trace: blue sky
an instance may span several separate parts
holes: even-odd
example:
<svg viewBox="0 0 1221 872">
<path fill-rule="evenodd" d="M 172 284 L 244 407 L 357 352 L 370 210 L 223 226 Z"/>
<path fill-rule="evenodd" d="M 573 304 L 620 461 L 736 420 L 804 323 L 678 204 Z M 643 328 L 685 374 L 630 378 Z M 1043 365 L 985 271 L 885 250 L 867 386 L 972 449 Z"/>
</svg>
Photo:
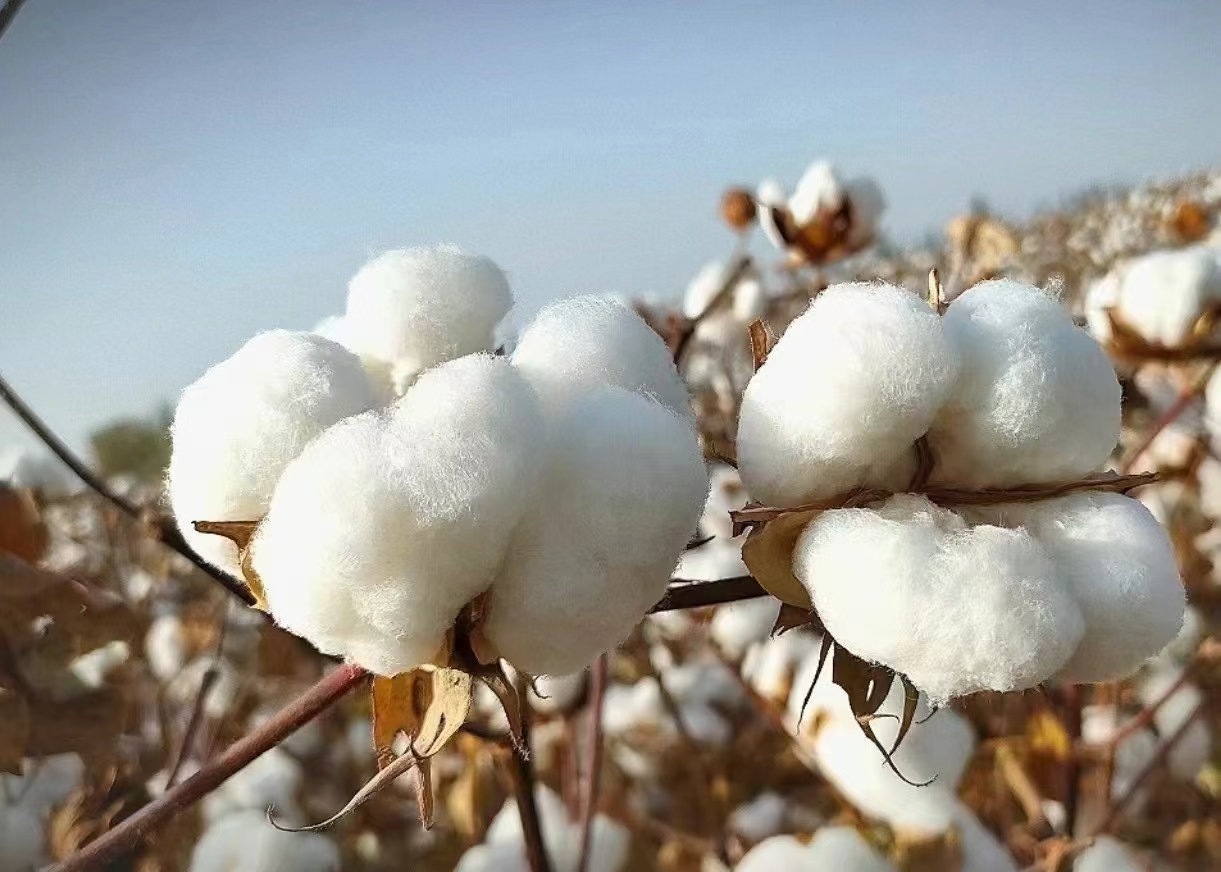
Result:
<svg viewBox="0 0 1221 872">
<path fill-rule="evenodd" d="M 714 211 L 722 187 L 774 175 L 789 183 L 816 156 L 877 177 L 889 198 L 886 230 L 902 241 L 939 226 L 979 192 L 1001 209 L 1020 215 L 1093 182 L 1131 181 L 1221 163 L 1220 5 L 1214 2 L 832 3 L 436 3 L 299 0 L 30 0 L 0 44 L 0 369 L 76 447 L 100 421 L 148 412 L 261 328 L 308 326 L 342 307 L 345 282 L 369 254 L 397 245 L 451 240 L 495 258 L 511 275 L 523 314 L 552 297 L 594 291 L 675 295 L 699 265 L 730 247 Z M 22 438 L 20 427 L 0 409 L 0 447 Z"/>
</svg>

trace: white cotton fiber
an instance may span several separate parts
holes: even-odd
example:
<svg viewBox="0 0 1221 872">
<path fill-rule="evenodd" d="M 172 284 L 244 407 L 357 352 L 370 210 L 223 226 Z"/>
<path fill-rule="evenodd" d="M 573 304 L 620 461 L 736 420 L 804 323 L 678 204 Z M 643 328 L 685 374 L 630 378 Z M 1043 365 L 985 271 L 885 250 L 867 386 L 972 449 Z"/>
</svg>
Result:
<svg viewBox="0 0 1221 872">
<path fill-rule="evenodd" d="M 990 507 L 980 515 L 1008 527 L 1024 527 L 1044 546 L 1055 565 L 1056 574 L 1075 599 L 1085 620 L 1085 632 L 1074 654 L 1057 676 L 1063 683 L 1095 683 L 1121 678 L 1130 674 L 1174 639 L 1183 622 L 1185 598 L 1173 551 L 1164 529 L 1140 502 L 1120 494 L 1081 492 L 1054 500 Z"/>
<path fill-rule="evenodd" d="M 184 628 L 181 620 L 177 614 L 158 615 L 150 624 L 144 642 L 145 658 L 153 675 L 161 682 L 168 682 L 181 671 L 186 663 L 186 641 Z"/>
<path fill-rule="evenodd" d="M 271 331 L 255 336 L 230 358 L 214 366 L 181 394 L 172 428 L 173 449 L 168 474 L 169 499 L 180 530 L 192 547 L 213 565 L 240 577 L 237 547 L 220 536 L 196 533 L 192 521 L 258 521 L 266 514 L 273 490 L 286 466 L 318 435 L 340 420 L 372 408 L 377 400 L 358 358 L 334 342 L 306 333 Z"/>
<path fill-rule="evenodd" d="M 1130 852 L 1124 843 L 1110 836 L 1104 835 L 1095 838 L 1092 844 L 1080 853 L 1073 862 L 1073 872 L 1145 872 L 1146 868 Z"/>
<path fill-rule="evenodd" d="M 1156 755 L 1158 742 L 1156 737 L 1150 729 L 1142 727 L 1124 737 L 1115 748 L 1111 786 L 1112 799 L 1117 799 L 1127 794 L 1135 785 L 1137 779 Z M 1114 706 L 1090 705 L 1082 708 L 1081 738 L 1101 755 L 1126 720 L 1119 715 Z M 1148 787 L 1138 789 L 1132 800 L 1132 808 L 1138 815 L 1148 797 Z"/>
<path fill-rule="evenodd" d="M 782 704 L 786 702 L 793 687 L 795 674 L 808 657 L 815 656 L 822 644 L 822 637 L 804 628 L 796 628 L 752 646 L 742 664 L 742 676 L 761 697 Z"/>
<path fill-rule="evenodd" d="M 842 509 L 822 513 L 809 524 L 798 540 L 793 566 L 832 637 L 859 657 L 886 665 L 909 676 L 916 685 L 938 701 L 983 690 L 1010 691 L 1032 687 L 1051 677 L 1069 660 L 1085 630 L 1080 609 L 1064 587 L 1046 550 L 1028 532 L 984 525 L 968 527 L 962 518 L 915 495 L 897 495 L 871 509 Z"/>
<path fill-rule="evenodd" d="M 957 380 L 958 357 L 945 339 L 938 316 L 916 295 L 885 283 L 833 285 L 817 297 L 806 312 L 791 324 L 748 385 L 741 404 L 738 434 L 738 459 L 743 482 L 754 499 L 770 505 L 790 506 L 838 494 L 864 484 L 905 488 L 915 467 L 914 442 L 925 433 Z"/>
<path fill-rule="evenodd" d="M 816 161 L 809 166 L 800 178 L 788 200 L 788 210 L 798 225 L 806 225 L 823 209 L 834 210 L 839 208 L 842 203 L 844 195 L 843 187 L 832 164 L 827 161 Z"/>
<path fill-rule="evenodd" d="M 494 331 L 514 303 L 507 279 L 499 267 L 487 257 L 468 254 L 452 244 L 391 250 L 366 263 L 350 282 L 342 335 L 356 353 L 383 361 L 392 368 L 394 385 L 400 394 L 426 368 L 467 354 L 493 350 Z"/>
<path fill-rule="evenodd" d="M 327 836 L 317 833 L 293 833 L 277 830 L 268 823 L 265 809 L 252 809 L 228 815 L 211 824 L 197 842 L 192 855 L 189 872 L 324 872 L 340 872 L 341 856 L 337 845 Z"/>
<path fill-rule="evenodd" d="M 894 872 L 895 867 L 863 838 L 855 828 L 846 825 L 820 828 L 808 844 L 803 844 L 798 838 L 788 835 L 774 836 L 763 841 L 746 853 L 735 867 L 735 872 L 797 872 L 831 870 L 838 872 Z"/>
<path fill-rule="evenodd" d="M 545 306 L 522 334 L 512 359 L 515 367 L 531 382 L 546 405 L 561 404 L 577 393 L 600 385 L 609 385 L 649 395 L 682 415 L 689 415 L 689 394 L 671 359 L 670 352 L 661 338 L 634 312 L 618 301 L 594 296 L 578 296 Z"/>
<path fill-rule="evenodd" d="M 580 393 L 550 422 L 543 482 L 537 498 L 530 500 L 493 588 L 484 632 L 502 656 L 525 672 L 560 674 L 580 670 L 600 653 L 620 643 L 663 594 L 680 553 L 695 531 L 708 490 L 708 479 L 696 436 L 687 420 L 648 397 L 614 387 L 605 387 Z"/>
<path fill-rule="evenodd" d="M 954 823 L 958 831 L 962 860 L 961 872 L 1018 872 L 1018 866 L 1001 841 L 979 821 L 974 812 L 963 803 L 958 803 L 954 819 Z"/>
<path fill-rule="evenodd" d="M 430 661 L 461 608 L 490 586 L 520 515 L 533 501 L 544 437 L 534 394 L 504 358 L 472 354 L 427 371 L 395 406 L 343 421 L 314 442 L 286 469 L 253 547 L 254 565 L 262 580 L 272 614 L 280 624 L 327 653 L 341 655 L 377 673 L 389 676 Z"/>
<path fill-rule="evenodd" d="M 876 746 L 864 735 L 845 699 L 823 710 L 827 717 L 814 736 L 813 745 L 816 761 L 824 776 L 860 811 L 898 828 L 929 834 L 943 832 L 953 823 L 958 812 L 956 790 L 974 750 L 975 739 L 968 721 L 951 709 L 942 709 L 930 717 L 930 710 L 922 698 L 917 713 L 917 720 L 892 757 L 895 767 L 910 781 L 922 787 L 904 782 L 888 765 Z M 905 698 L 901 683 L 896 682 L 879 712 L 889 716 L 872 720 L 871 724 L 881 744 L 888 749 L 893 747 Z"/>
<path fill-rule="evenodd" d="M 1119 281 L 1117 314 L 1121 321 L 1149 341 L 1173 347 L 1182 345 L 1192 338 L 1192 330 L 1202 315 L 1221 304 L 1221 257 L 1216 250 L 1201 246 L 1177 250 L 1156 251 L 1133 260 L 1122 272 Z"/>
<path fill-rule="evenodd" d="M 779 603 L 769 596 L 718 606 L 709 624 L 709 635 L 724 655 L 731 661 L 741 660 L 749 648 L 756 643 L 764 643 L 769 639 L 778 615 Z"/>
<path fill-rule="evenodd" d="M 33 872 L 43 868 L 47 861 L 45 825 L 38 815 L 29 809 L 19 805 L 5 806 L 0 804 L 0 872 Z"/>
<path fill-rule="evenodd" d="M 870 243 L 876 234 L 881 222 L 881 218 L 886 206 L 885 198 L 880 187 L 873 179 L 866 177 L 858 177 L 848 181 L 845 187 L 845 194 L 852 207 L 852 223 L 850 227 L 847 242 L 850 249 L 859 249 Z"/>
<path fill-rule="evenodd" d="M 1107 355 L 1090 335 L 1076 326 L 1059 301 L 1037 288 L 1010 279 L 986 281 L 965 292 L 950 305 L 943 319 L 946 336 L 962 360 L 961 375 L 928 434 L 936 463 L 932 481 L 957 486 L 997 487 L 1079 479 L 1103 466 L 1119 440 L 1121 409 L 1120 386 Z"/>
<path fill-rule="evenodd" d="M 683 298 L 683 314 L 688 318 L 697 318 L 704 314 L 714 301 L 724 282 L 726 275 L 724 262 L 712 261 L 703 266 L 690 281 Z"/>
</svg>

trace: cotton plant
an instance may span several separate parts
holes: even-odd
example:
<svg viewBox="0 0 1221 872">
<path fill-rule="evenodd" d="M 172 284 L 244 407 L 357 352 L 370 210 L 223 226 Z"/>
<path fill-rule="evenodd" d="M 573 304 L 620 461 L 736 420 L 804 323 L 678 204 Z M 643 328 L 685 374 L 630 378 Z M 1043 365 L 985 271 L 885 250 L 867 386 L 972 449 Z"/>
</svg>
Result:
<svg viewBox="0 0 1221 872">
<path fill-rule="evenodd" d="M 259 334 L 185 390 L 174 415 L 168 496 L 182 534 L 213 566 L 244 579 L 258 608 L 317 648 L 374 673 L 374 720 L 381 762 L 394 757 L 389 741 L 400 730 L 414 736 L 420 716 L 404 708 L 408 684 L 423 675 L 449 728 L 430 753 L 459 727 L 470 705 L 472 676 L 494 684 L 505 706 L 518 705 L 503 663 L 529 676 L 575 673 L 622 640 L 663 595 L 681 552 L 695 532 L 709 489 L 686 388 L 662 339 L 632 310 L 611 299 L 579 296 L 544 307 L 521 334 L 510 358 L 494 352 L 495 330 L 513 301 L 503 274 L 492 262 L 448 246 L 392 251 L 369 262 L 351 282 L 345 314 L 321 326 L 325 334 L 275 330 Z"/>
<path fill-rule="evenodd" d="M 1021 691 L 1051 680 L 1086 684 L 1125 677 L 1174 638 L 1183 620 L 1184 592 L 1167 534 L 1145 507 L 1125 493 L 1150 477 L 1121 477 L 1104 470 L 1120 434 L 1120 387 L 1105 353 L 1048 292 L 1011 280 L 991 280 L 970 288 L 947 307 L 935 287 L 929 301 L 883 282 L 834 285 L 821 293 L 766 354 L 743 396 L 737 439 L 741 477 L 754 502 L 733 517 L 751 532 L 742 554 L 759 582 L 826 632 L 834 648 L 836 682 L 848 688 L 856 715 L 872 715 L 883 698 L 876 688 L 900 677 L 910 692 L 924 691 L 934 704 L 982 691 Z M 915 713 L 910 701 L 899 721 L 907 725 Z"/>
</svg>

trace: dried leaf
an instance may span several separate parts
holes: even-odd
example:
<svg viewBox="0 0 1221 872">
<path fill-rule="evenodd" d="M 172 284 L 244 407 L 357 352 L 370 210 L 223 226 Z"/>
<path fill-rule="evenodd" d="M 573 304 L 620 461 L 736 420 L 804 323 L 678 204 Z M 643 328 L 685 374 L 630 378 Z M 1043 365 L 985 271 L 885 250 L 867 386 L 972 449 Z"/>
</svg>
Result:
<svg viewBox="0 0 1221 872">
<path fill-rule="evenodd" d="M 389 765 L 395 757 L 392 747 L 397 736 L 401 733 L 406 736 L 414 753 L 423 758 L 431 756 L 455 734 L 464 722 L 471 703 L 473 689 L 471 676 L 459 670 L 444 668 L 420 668 L 391 678 L 379 677 L 374 678 L 372 694 L 374 745 L 377 753 L 379 769 Z"/>
<path fill-rule="evenodd" d="M 798 726 L 799 726 L 814 692 L 826 661 L 826 659 L 833 645 L 833 638 L 828 634 L 824 634 L 822 638 L 818 662 L 815 675 L 808 688 L 800 709 L 798 720 Z"/>
<path fill-rule="evenodd" d="M 783 515 L 751 531 L 742 549 L 742 558 L 754 577 L 763 588 L 781 601 L 808 611 L 813 607 L 809 594 L 793 572 L 792 557 L 796 542 L 805 526 L 821 509 Z"/>
<path fill-rule="evenodd" d="M 127 722 L 128 708 L 126 701 L 111 687 L 67 700 L 57 701 L 37 699 L 29 701 L 32 727 L 25 753 L 30 757 L 42 757 L 71 752 L 78 752 L 88 765 L 91 761 L 106 759 L 114 754 L 119 737 L 123 732 Z"/>
<path fill-rule="evenodd" d="M 351 799 L 341 810 L 331 817 L 317 824 L 294 828 L 282 826 L 275 818 L 273 806 L 267 809 L 267 819 L 275 829 L 286 832 L 313 832 L 329 827 L 366 802 L 418 763 L 419 758 L 407 752 L 396 759 L 388 766 L 379 770 Z"/>
<path fill-rule="evenodd" d="M 904 675 L 898 675 L 905 692 L 904 706 L 895 740 L 890 750 L 892 756 L 896 751 L 914 723 L 919 703 L 919 692 L 909 679 Z"/>
<path fill-rule="evenodd" d="M 21 638 L 28 630 L 31 621 L 40 617 L 50 617 L 56 626 L 73 637 L 76 651 L 90 650 L 100 644 L 122 638 L 132 639 L 140 628 L 140 623 L 118 596 L 104 592 L 64 575 L 35 567 L 11 554 L 0 553 L 0 633 L 13 639 Z"/>
<path fill-rule="evenodd" d="M 817 632 L 823 632 L 822 624 L 815 612 L 808 609 L 804 609 L 782 602 L 771 632 L 772 637 L 782 635 L 790 630 L 802 627 L 813 626 Z"/>
<path fill-rule="evenodd" d="M 22 761 L 26 754 L 26 750 L 31 727 L 31 717 L 28 704 L 24 698 L 15 692 L 0 688 L 0 772 L 20 775 L 22 771 Z"/>
<path fill-rule="evenodd" d="M 43 557 L 49 544 L 49 533 L 33 498 L 27 491 L 11 487 L 5 483 L 0 483 L 0 552 L 7 552 L 28 562 L 35 563 Z"/>
<path fill-rule="evenodd" d="M 1031 715 L 1026 724 L 1026 737 L 1028 746 L 1032 752 L 1045 756 L 1058 762 L 1066 762 L 1072 753 L 1072 741 L 1066 728 L 1052 711 L 1042 707 Z"/>
<path fill-rule="evenodd" d="M 748 327 L 750 345 L 755 373 L 763 366 L 771 349 L 774 344 L 774 340 L 768 328 L 762 319 L 756 319 Z"/>
<path fill-rule="evenodd" d="M 256 521 L 195 521 L 192 525 L 197 532 L 221 536 L 232 541 L 238 550 L 240 564 L 246 585 L 254 599 L 254 607 L 264 612 L 268 611 L 264 585 L 253 567 L 250 545 L 260 522 Z"/>
</svg>

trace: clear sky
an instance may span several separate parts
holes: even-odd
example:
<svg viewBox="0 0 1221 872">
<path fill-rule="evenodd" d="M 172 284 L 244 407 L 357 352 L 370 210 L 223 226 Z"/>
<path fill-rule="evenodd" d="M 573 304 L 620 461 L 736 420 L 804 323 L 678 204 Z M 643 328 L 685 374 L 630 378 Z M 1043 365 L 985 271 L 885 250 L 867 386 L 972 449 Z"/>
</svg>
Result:
<svg viewBox="0 0 1221 872">
<path fill-rule="evenodd" d="M 262 328 L 304 328 L 342 308 L 345 282 L 369 254 L 398 245 L 450 240 L 493 257 L 511 274 L 523 313 L 556 296 L 598 290 L 675 296 L 702 262 L 726 252 L 730 241 L 714 215 L 722 187 L 774 175 L 791 184 L 809 160 L 822 156 L 878 179 L 891 202 L 885 229 L 901 241 L 938 227 L 979 192 L 1001 209 L 1020 215 L 1093 182 L 1131 181 L 1221 163 L 1221 5 L 1214 0 L 996 3 L 410 2 L 403 0 L 30 0 L 0 44 L 0 370 L 78 448 L 91 428 L 117 414 L 145 414 Z M 19 439 L 20 427 L 0 409 L 0 447 Z"/>
</svg>

